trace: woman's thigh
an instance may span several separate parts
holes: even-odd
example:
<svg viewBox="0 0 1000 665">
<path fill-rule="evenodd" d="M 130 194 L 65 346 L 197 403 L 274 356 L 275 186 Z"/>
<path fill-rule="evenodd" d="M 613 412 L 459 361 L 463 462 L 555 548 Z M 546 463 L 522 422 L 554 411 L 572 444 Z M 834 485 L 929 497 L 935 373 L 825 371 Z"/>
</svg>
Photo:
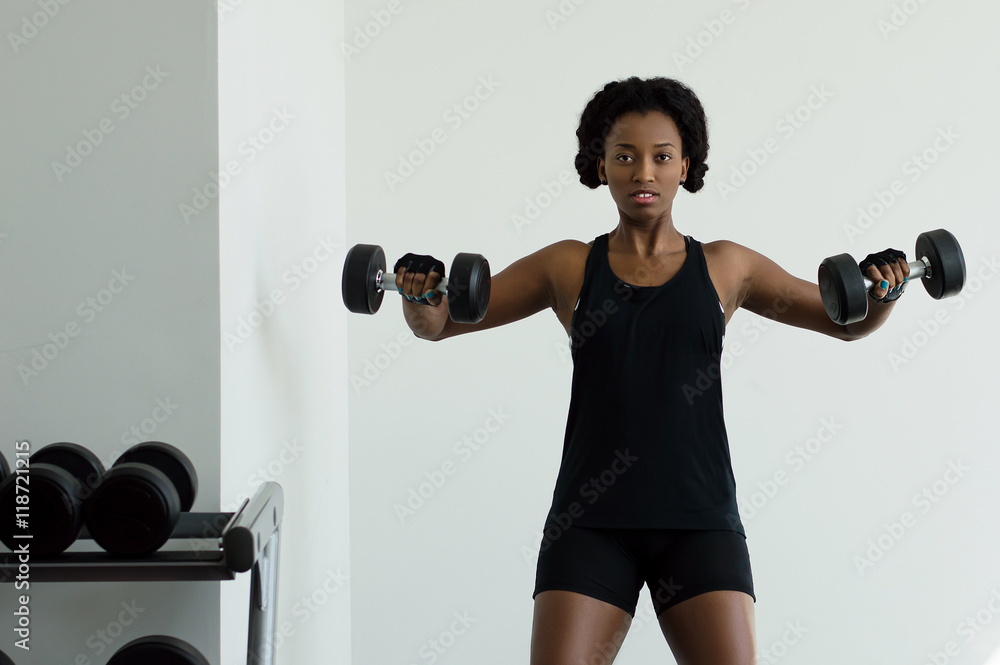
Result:
<svg viewBox="0 0 1000 665">
<path fill-rule="evenodd" d="M 719 590 L 696 595 L 665 610 L 658 618 L 663 633 L 678 665 L 753 665 L 756 661 L 754 602 L 750 595 L 741 591 Z"/>
<path fill-rule="evenodd" d="M 620 649 L 632 620 L 629 613 L 614 605 L 579 593 L 557 590 L 539 592 L 535 598 L 531 642 L 530 665 L 611 665 Z"/>
<path fill-rule="evenodd" d="M 623 545 L 620 531 L 572 526 L 541 545 L 536 573 L 535 598 L 531 645 L 531 665 L 611 665 L 629 628 L 643 581 L 633 554 Z"/>
<path fill-rule="evenodd" d="M 755 659 L 754 593 L 751 566 L 745 536 L 736 532 L 715 530 L 666 532 L 662 535 L 651 532 L 645 536 L 647 558 L 643 569 L 662 631 L 679 665 L 750 665 Z"/>
</svg>

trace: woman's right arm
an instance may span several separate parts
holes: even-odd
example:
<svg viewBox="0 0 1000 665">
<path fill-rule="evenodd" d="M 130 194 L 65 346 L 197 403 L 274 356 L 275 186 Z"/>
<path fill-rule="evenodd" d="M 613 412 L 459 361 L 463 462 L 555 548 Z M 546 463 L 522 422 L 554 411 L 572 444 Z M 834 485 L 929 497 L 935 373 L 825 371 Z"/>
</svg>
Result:
<svg viewBox="0 0 1000 665">
<path fill-rule="evenodd" d="M 563 241 L 544 248 L 515 262 L 497 274 L 492 276 L 491 293 L 486 315 L 478 324 L 457 323 L 449 319 L 447 304 L 439 293 L 432 301 L 433 305 L 419 305 L 402 300 L 403 313 L 407 324 L 418 338 L 436 341 L 457 335 L 497 327 L 525 318 L 546 308 L 556 309 L 562 300 L 557 294 L 558 271 L 566 268 L 566 256 L 571 245 L 581 245 L 576 241 Z M 402 267 L 396 274 L 396 285 L 413 297 L 436 287 L 441 278 L 435 271 L 428 275 L 407 273 Z"/>
</svg>

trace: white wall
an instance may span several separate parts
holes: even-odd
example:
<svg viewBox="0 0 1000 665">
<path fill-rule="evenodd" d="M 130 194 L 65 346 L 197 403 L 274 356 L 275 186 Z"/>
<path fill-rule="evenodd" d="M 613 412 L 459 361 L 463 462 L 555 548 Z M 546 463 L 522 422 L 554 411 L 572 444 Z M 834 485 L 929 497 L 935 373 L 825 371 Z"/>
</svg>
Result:
<svg viewBox="0 0 1000 665">
<path fill-rule="evenodd" d="M 149 439 L 165 440 L 185 450 L 197 468 L 201 488 L 194 510 L 216 510 L 219 504 L 219 306 L 218 215 L 213 201 L 196 225 L 186 226 L 177 213 L 192 176 L 218 161 L 216 15 L 212 4 L 188 0 L 171 2 L 105 2 L 7 2 L 0 6 L 0 88 L 5 96 L 0 118 L 0 400 L 0 449 L 10 460 L 16 440 L 28 439 L 35 449 L 55 441 L 74 441 L 90 448 L 109 465 L 130 444 Z M 30 653 L 13 651 L 14 586 L 5 583 L 0 594 L 0 648 L 20 663 L 99 665 L 128 640 L 159 631 L 188 640 L 216 663 L 219 651 L 218 586 L 204 583 L 34 584 L 30 589 L 33 634 Z M 124 602 L 136 615 L 122 614 Z"/>
<path fill-rule="evenodd" d="M 999 298 L 996 164 L 999 56 L 992 35 L 1000 10 L 988 2 L 765 3 L 749 0 L 683 4 L 591 1 L 475 3 L 372 0 L 346 6 L 345 39 L 356 47 L 347 64 L 348 241 L 382 243 L 391 262 L 406 251 L 430 252 L 449 262 L 457 251 L 484 252 L 496 270 L 560 238 L 590 239 L 615 227 L 617 213 L 605 190 L 591 191 L 576 183 L 574 130 L 584 105 L 607 81 L 632 75 L 678 77 L 696 89 L 710 117 L 711 147 L 706 188 L 695 196 L 681 191 L 674 210 L 678 228 L 705 242 L 726 237 L 766 254 L 794 274 L 814 280 L 821 258 L 848 250 L 858 258 L 891 245 L 912 252 L 917 233 L 943 226 L 953 231 L 965 247 L 970 279 L 962 296 L 938 303 L 913 286 L 883 329 L 860 343 L 846 344 L 740 313 L 729 323 L 724 383 L 731 447 L 741 503 L 758 502 L 757 513 L 743 509 L 758 599 L 756 610 L 760 663 L 785 655 L 788 662 L 929 662 L 929 653 L 946 653 L 950 663 L 979 663 L 1000 647 L 997 622 L 971 633 L 962 622 L 984 611 L 1000 587 L 990 515 L 1000 496 L 989 475 L 1000 459 L 992 433 L 998 359 L 991 328 Z M 558 469 L 571 373 L 564 333 L 550 312 L 504 328 L 430 345 L 410 337 L 393 297 L 377 317 L 352 317 L 349 337 L 353 664 L 527 661 L 536 547 Z M 637 663 L 668 658 L 646 591 L 618 663 Z M 394 510 L 450 461 L 457 469 L 413 515 L 401 520 Z M 915 524 L 870 567 L 856 564 L 907 512 Z M 771 138 L 778 150 L 728 195 L 720 186 Z M 875 206 L 897 179 L 902 191 L 875 222 L 853 234 L 859 207 Z M 474 454 L 456 453 L 455 444 L 478 434 L 495 411 L 510 417 Z M 788 459 L 830 420 L 840 429 L 804 465 Z M 438 142 L 401 184 L 386 181 L 437 130 Z M 475 93 L 484 78 L 496 89 L 481 88 L 468 118 L 448 110 Z M 476 619 L 463 636 L 448 636 L 456 612 Z M 757 493 L 782 470 L 789 480 L 770 497 Z M 969 467 L 955 485 L 942 481 L 952 461 Z M 529 225 L 517 224 L 532 199 L 545 207 Z M 795 644 L 784 643 L 788 622 L 809 629 Z M 913 503 L 915 494 L 937 487 L 936 502 Z M 935 153 L 936 137 L 951 130 L 957 139 Z M 915 172 L 913 158 L 927 152 L 934 163 Z M 792 132 L 786 114 L 805 118 Z"/>
<path fill-rule="evenodd" d="M 180 405 L 149 437 L 175 442 L 193 456 L 202 484 L 197 510 L 231 509 L 265 477 L 282 483 L 287 498 L 279 596 L 280 663 L 322 655 L 333 662 L 507 662 L 527 659 L 535 548 L 558 466 L 571 372 L 561 328 L 548 313 L 509 327 L 434 345 L 411 340 L 391 298 L 378 318 L 352 317 L 348 339 L 338 290 L 344 247 L 357 242 L 382 242 L 391 260 L 406 251 L 485 252 L 496 270 L 559 238 L 589 239 L 614 227 L 615 209 L 604 193 L 575 185 L 573 131 L 584 104 L 606 81 L 634 74 L 676 76 L 696 88 L 710 116 L 712 137 L 708 186 L 676 203 L 678 228 L 704 241 L 728 237 L 765 253 L 796 274 L 811 278 L 821 257 L 847 250 L 858 256 L 889 245 L 910 250 L 916 233 L 944 225 L 965 247 L 971 278 L 963 296 L 941 303 L 911 292 L 881 332 L 853 346 L 774 326 L 741 312 L 730 324 L 726 345 L 746 349 L 725 371 L 728 423 L 741 501 L 762 500 L 759 487 L 781 470 L 791 479 L 753 515 L 744 509 L 759 601 L 756 607 L 761 660 L 779 653 L 787 621 L 810 629 L 787 653 L 794 661 L 831 663 L 855 656 L 921 662 L 950 648 L 949 663 L 981 663 L 1000 646 L 995 622 L 971 633 L 966 618 L 993 619 L 989 601 L 1000 585 L 990 557 L 996 538 L 982 527 L 998 497 L 986 479 L 997 457 L 990 434 L 997 356 L 987 327 L 994 322 L 997 190 L 991 183 L 998 56 L 989 46 L 998 10 L 985 2 L 810 5 L 717 2 L 671 8 L 641 3 L 295 3 L 232 2 L 212 3 L 7 3 L 0 16 L 6 34 L 0 76 L 3 90 L 0 244 L 0 324 L 0 449 L 9 457 L 15 439 L 79 441 L 113 460 L 128 429 L 151 417 L 158 398 Z M 33 595 L 37 650 L 16 662 L 68 662 L 81 654 L 98 665 L 126 639 L 156 631 L 182 636 L 219 663 L 242 662 L 248 576 L 216 588 L 213 584 L 39 585 Z M 667 654 L 645 594 L 619 663 L 643 662 Z M 134 600 L 145 610 L 101 655 L 87 641 L 118 617 L 94 609 Z M 61 183 L 51 166 L 106 118 L 115 128 Z M 393 510 L 449 460 L 458 470 L 403 524 Z M 197 217 L 185 220 L 179 207 L 232 160 L 239 170 Z M 908 511 L 916 523 L 863 575 L 855 562 Z M 897 178 L 906 190 L 871 227 L 849 237 L 859 206 L 872 207 Z M 718 187 L 771 137 L 780 148 L 733 194 Z M 970 469 L 925 512 L 912 499 L 959 460 Z M 136 279 L 92 320 L 77 305 L 99 295 L 118 268 Z M 843 426 L 799 471 L 785 456 L 817 434 L 825 418 Z M 81 330 L 35 377 L 19 371 L 71 322 Z M 392 190 L 384 177 L 433 135 L 445 141 Z M 158 64 L 168 73 L 125 118 L 112 100 L 132 90 Z M 950 127 L 959 138 L 916 180 L 910 160 Z M 777 124 L 823 86 L 833 94 L 792 134 Z M 498 414 L 505 422 L 473 454 L 454 452 Z M 476 621 L 454 644 L 446 633 L 458 612 Z M 347 394 L 350 398 L 351 512 L 348 516 Z M 53 13 L 35 33 L 24 27 L 45 5 Z M 887 416 L 874 403 L 879 390 L 896 398 Z M 479 92 L 467 118 L 448 109 Z M 540 216 L 523 225 L 529 199 L 544 204 Z M 896 19 L 900 28 L 883 36 L 879 23 Z M 704 45 L 679 63 L 691 40 Z"/>
<path fill-rule="evenodd" d="M 279 664 L 311 662 L 321 653 L 325 662 L 349 662 L 350 652 L 347 434 L 346 317 L 339 295 L 346 223 L 344 160 L 344 63 L 335 47 L 343 30 L 343 4 L 326 1 L 219 3 L 219 89 L 220 165 L 232 175 L 220 194 L 222 378 L 222 505 L 230 511 L 263 480 L 274 480 L 284 487 L 285 507 L 279 582 L 277 656 Z M 245 662 L 246 619 L 249 576 L 223 586 L 222 664 Z M 208 183 L 208 167 L 196 173 L 196 183 Z"/>
</svg>

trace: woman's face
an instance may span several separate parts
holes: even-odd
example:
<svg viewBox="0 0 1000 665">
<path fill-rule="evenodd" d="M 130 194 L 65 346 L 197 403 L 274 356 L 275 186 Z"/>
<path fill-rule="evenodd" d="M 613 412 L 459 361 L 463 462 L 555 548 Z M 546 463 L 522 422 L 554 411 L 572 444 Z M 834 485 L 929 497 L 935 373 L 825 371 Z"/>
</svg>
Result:
<svg viewBox="0 0 1000 665">
<path fill-rule="evenodd" d="M 660 112 L 652 111 L 644 115 L 633 112 L 620 116 L 609 131 L 605 141 L 605 153 L 598 161 L 599 178 L 607 181 L 611 194 L 623 216 L 637 221 L 650 222 L 670 213 L 672 202 L 682 179 L 687 175 L 689 160 L 682 157 L 682 143 L 677 126 L 671 118 Z"/>
</svg>

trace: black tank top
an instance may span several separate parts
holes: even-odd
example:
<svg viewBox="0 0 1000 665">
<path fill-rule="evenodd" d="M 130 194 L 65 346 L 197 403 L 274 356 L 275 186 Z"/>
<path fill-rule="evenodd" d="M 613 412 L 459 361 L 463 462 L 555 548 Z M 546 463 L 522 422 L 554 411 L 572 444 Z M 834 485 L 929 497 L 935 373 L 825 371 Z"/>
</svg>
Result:
<svg viewBox="0 0 1000 665">
<path fill-rule="evenodd" d="M 745 534 L 736 503 L 735 483 L 723 413 L 720 365 L 725 327 L 725 314 L 709 274 L 701 243 L 685 235 L 686 257 L 678 273 L 662 286 L 636 287 L 623 282 L 612 272 L 608 259 L 608 233 L 596 238 L 587 259 L 583 284 L 572 319 L 570 343 L 574 366 L 572 390 L 561 464 L 547 522 L 595 527 L 697 529 L 723 529 Z"/>
</svg>

